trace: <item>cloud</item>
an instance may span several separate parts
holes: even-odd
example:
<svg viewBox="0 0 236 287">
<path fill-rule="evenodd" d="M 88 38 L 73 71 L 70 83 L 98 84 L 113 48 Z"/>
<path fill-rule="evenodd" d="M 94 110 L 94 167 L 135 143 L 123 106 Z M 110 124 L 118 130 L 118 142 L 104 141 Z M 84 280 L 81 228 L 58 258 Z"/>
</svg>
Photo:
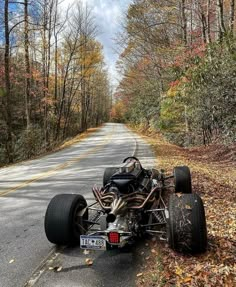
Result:
<svg viewBox="0 0 236 287">
<path fill-rule="evenodd" d="M 116 55 L 114 51 L 115 49 L 115 44 L 114 40 L 118 32 L 121 31 L 121 25 L 122 19 L 126 10 L 131 0 L 83 0 L 88 6 L 92 8 L 96 23 L 98 26 L 99 33 L 97 37 L 104 47 L 104 51 L 105 61 L 108 67 L 109 75 L 112 83 L 115 87 L 119 79 L 119 76 L 115 68 L 118 55 Z"/>
<path fill-rule="evenodd" d="M 115 66 L 118 56 L 114 53 L 115 45 L 114 40 L 118 32 L 121 31 L 121 24 L 124 14 L 132 0 L 81 0 L 84 4 L 91 8 L 95 19 L 95 22 L 98 27 L 99 34 L 98 32 L 97 39 L 102 43 L 104 50 L 104 55 L 106 64 L 108 68 L 109 74 L 112 84 L 116 86 L 119 78 L 118 72 L 117 74 Z M 67 5 L 76 1 L 68 0 L 64 2 Z"/>
</svg>

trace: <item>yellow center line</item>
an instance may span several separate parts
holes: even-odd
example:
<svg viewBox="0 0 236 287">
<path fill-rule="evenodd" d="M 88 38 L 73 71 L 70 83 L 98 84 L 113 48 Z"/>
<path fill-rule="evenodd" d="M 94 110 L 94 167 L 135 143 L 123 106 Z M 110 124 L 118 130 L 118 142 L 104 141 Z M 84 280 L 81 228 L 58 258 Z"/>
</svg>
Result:
<svg viewBox="0 0 236 287">
<path fill-rule="evenodd" d="M 65 168 L 70 166 L 77 162 L 77 163 L 88 156 L 98 151 L 104 147 L 109 141 L 111 138 L 114 131 L 114 128 L 113 128 L 110 134 L 105 138 L 103 143 L 95 147 L 90 149 L 85 153 L 77 157 L 57 166 L 58 167 L 53 168 L 50 170 L 42 173 L 18 185 L 11 188 L 6 189 L 6 190 L 1 192 L 0 195 L 0 197 L 2 197 L 12 192 L 14 192 L 34 182 L 38 181 L 43 178 L 46 178 Z"/>
</svg>

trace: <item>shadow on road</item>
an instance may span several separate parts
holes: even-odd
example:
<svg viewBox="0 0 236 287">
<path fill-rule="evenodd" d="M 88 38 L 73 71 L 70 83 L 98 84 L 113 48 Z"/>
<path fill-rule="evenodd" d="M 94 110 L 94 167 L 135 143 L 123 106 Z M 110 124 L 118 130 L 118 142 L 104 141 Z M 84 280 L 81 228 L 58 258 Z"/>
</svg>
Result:
<svg viewBox="0 0 236 287">
<path fill-rule="evenodd" d="M 58 266 L 62 265 L 62 270 L 59 272 L 54 272 L 46 271 L 42 282 L 40 279 L 38 286 L 47 286 L 45 284 L 47 280 L 53 281 L 55 285 L 52 286 L 63 286 L 63 280 L 68 280 L 65 282 L 70 282 L 68 286 L 75 286 L 76 282 L 80 286 L 92 287 L 93 286 L 135 286 L 136 275 L 142 262 L 142 258 L 145 250 L 144 241 L 140 241 L 135 243 L 132 247 L 121 249 L 117 249 L 105 251 L 92 251 L 88 254 L 84 254 L 83 250 L 78 247 L 69 247 L 61 251 L 58 261 L 54 263 Z M 89 266 L 85 263 L 88 258 L 92 260 L 93 264 Z"/>
</svg>

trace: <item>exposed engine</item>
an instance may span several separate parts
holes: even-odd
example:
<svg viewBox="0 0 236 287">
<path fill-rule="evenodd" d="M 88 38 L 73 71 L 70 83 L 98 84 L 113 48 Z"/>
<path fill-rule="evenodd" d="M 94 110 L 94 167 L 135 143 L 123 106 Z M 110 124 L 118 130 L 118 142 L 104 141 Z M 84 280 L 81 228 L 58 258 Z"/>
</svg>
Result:
<svg viewBox="0 0 236 287">
<path fill-rule="evenodd" d="M 157 186 L 153 186 L 153 176 L 158 174 L 153 171 L 146 170 L 142 167 L 138 159 L 129 156 L 120 167 L 113 170 L 107 183 L 104 187 L 100 189 L 94 188 L 93 191 L 96 198 L 104 210 L 106 210 L 107 214 L 106 220 L 108 225 L 108 230 L 119 229 L 119 230 L 128 231 L 138 234 L 139 230 L 138 229 L 139 223 L 144 220 L 142 212 L 144 207 L 150 207 L 155 200 L 155 194 Z"/>
</svg>

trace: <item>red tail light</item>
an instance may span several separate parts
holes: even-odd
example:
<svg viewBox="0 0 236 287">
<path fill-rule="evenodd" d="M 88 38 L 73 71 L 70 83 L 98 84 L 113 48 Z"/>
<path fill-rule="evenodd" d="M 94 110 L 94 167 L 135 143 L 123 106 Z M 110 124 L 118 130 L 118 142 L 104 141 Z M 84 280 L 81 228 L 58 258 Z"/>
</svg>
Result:
<svg viewBox="0 0 236 287">
<path fill-rule="evenodd" d="M 110 244 L 111 243 L 119 243 L 120 241 L 120 234 L 117 232 L 109 232 L 108 236 Z"/>
</svg>

